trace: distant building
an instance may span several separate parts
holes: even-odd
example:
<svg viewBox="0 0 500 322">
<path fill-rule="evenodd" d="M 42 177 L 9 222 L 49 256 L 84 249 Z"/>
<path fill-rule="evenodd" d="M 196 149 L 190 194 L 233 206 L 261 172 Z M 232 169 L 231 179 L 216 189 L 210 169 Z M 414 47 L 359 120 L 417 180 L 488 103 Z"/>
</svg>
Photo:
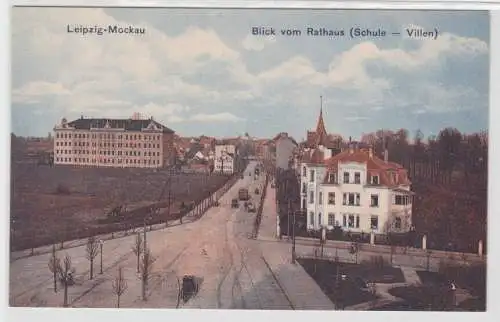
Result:
<svg viewBox="0 0 500 322">
<path fill-rule="evenodd" d="M 215 150 L 214 171 L 226 174 L 232 174 L 237 170 L 235 169 L 236 165 L 237 150 L 235 145 L 225 144 L 223 145 L 216 145 Z"/>
<path fill-rule="evenodd" d="M 286 133 L 282 132 L 276 136 L 273 140 L 276 147 L 276 168 L 284 170 L 290 169 L 294 159 L 293 158 L 294 152 L 298 145 L 296 141 Z"/>
<path fill-rule="evenodd" d="M 157 168 L 172 164 L 175 157 L 175 151 L 173 147 L 173 139 L 174 131 L 152 119 L 141 119 L 136 117 L 128 119 L 108 119 L 82 118 L 69 122 L 64 117 L 59 125 L 54 126 L 54 164 L 59 165 L 70 165 L 100 167 L 124 167 Z"/>
<path fill-rule="evenodd" d="M 311 230 L 317 230 L 323 227 L 330 229 L 339 226 L 346 230 L 354 232 L 374 232 L 378 234 L 385 234 L 389 232 L 408 232 L 412 224 L 412 194 L 407 171 L 401 165 L 388 161 L 386 151 L 384 161 L 373 155 L 372 149 L 360 149 L 353 145 L 349 148 L 332 157 L 324 159 L 324 152 L 317 147 L 311 155 L 302 160 L 300 176 L 301 180 L 301 199 L 302 209 L 307 212 L 307 228 Z"/>
</svg>

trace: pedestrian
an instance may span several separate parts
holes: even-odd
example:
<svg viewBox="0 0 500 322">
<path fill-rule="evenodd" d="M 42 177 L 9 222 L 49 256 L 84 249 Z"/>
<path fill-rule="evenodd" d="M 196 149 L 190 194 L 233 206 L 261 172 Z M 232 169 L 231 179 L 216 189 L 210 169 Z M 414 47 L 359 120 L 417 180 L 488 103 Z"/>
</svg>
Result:
<svg viewBox="0 0 500 322">
<path fill-rule="evenodd" d="M 452 303 L 453 306 L 457 306 L 456 299 L 456 288 L 457 290 L 455 283 L 452 281 L 450 284 L 451 297 Z"/>
</svg>

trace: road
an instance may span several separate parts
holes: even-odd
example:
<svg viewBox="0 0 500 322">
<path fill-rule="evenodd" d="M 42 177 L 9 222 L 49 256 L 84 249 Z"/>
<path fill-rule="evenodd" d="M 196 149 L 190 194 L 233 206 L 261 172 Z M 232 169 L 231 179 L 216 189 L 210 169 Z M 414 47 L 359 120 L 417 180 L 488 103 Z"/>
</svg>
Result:
<svg viewBox="0 0 500 322">
<path fill-rule="evenodd" d="M 200 282 L 199 291 L 197 295 L 185 303 L 180 303 L 179 307 L 192 308 L 204 308 L 285 309 L 291 306 L 262 258 L 260 243 L 247 238 L 252 231 L 256 213 L 247 213 L 241 206 L 238 210 L 230 207 L 231 199 L 237 196 L 238 188 L 247 187 L 254 199 L 261 197 L 253 195 L 255 188 L 263 185 L 263 177 L 255 181 L 253 175 L 248 177 L 248 172 L 252 172 L 257 162 L 250 162 L 244 176 L 221 198 L 219 207 L 212 208 L 200 219 L 194 222 L 147 233 L 147 243 L 155 259 L 153 270 L 148 282 L 146 302 L 141 297 L 141 283 L 136 268 L 137 260 L 131 249 L 134 243 L 135 235 L 106 241 L 103 248 L 103 274 L 99 274 L 100 268 L 100 256 L 96 258 L 94 266 L 95 279 L 89 280 L 89 262 L 85 256 L 84 246 L 58 251 L 58 257 L 69 255 L 76 270 L 76 285 L 69 287 L 69 301 L 71 307 L 115 307 L 116 297 L 112 290 L 112 282 L 117 273 L 118 267 L 122 267 L 129 288 L 120 298 L 121 307 L 173 308 L 177 306 L 179 280 L 185 275 L 194 275 Z M 10 263 L 10 305 L 15 306 L 34 306 L 53 307 L 61 306 L 63 302 L 63 291 L 54 292 L 52 277 L 47 265 L 50 253 L 21 259 Z"/>
</svg>

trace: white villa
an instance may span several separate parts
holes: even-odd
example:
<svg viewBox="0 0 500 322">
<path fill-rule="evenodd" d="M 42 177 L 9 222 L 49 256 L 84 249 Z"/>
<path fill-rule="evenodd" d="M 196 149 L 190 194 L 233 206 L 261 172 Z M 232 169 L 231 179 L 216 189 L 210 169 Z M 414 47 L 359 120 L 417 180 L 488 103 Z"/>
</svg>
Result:
<svg viewBox="0 0 500 322">
<path fill-rule="evenodd" d="M 302 209 L 307 212 L 307 230 L 318 230 L 322 228 L 331 229 L 339 225 L 344 231 L 384 234 L 391 232 L 408 232 L 412 224 L 412 193 L 409 188 L 411 184 L 406 171 L 401 165 L 388 161 L 386 150 L 383 160 L 374 155 L 371 148 L 367 149 L 360 149 L 353 145 L 333 157 L 323 148 L 319 146 L 306 155 L 300 164 L 301 203 Z"/>
</svg>

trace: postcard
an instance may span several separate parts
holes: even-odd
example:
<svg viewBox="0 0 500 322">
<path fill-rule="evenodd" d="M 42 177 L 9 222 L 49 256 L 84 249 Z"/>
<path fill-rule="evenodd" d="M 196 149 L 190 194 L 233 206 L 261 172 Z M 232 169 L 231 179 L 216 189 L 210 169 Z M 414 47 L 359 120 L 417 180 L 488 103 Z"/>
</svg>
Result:
<svg viewBox="0 0 500 322">
<path fill-rule="evenodd" d="M 210 8 L 145 8 L 13 7 L 12 11 L 11 174 L 9 301 L 11 307 L 288 310 L 431 311 L 486 311 L 487 209 L 490 49 L 490 16 L 488 11 Z"/>
</svg>

